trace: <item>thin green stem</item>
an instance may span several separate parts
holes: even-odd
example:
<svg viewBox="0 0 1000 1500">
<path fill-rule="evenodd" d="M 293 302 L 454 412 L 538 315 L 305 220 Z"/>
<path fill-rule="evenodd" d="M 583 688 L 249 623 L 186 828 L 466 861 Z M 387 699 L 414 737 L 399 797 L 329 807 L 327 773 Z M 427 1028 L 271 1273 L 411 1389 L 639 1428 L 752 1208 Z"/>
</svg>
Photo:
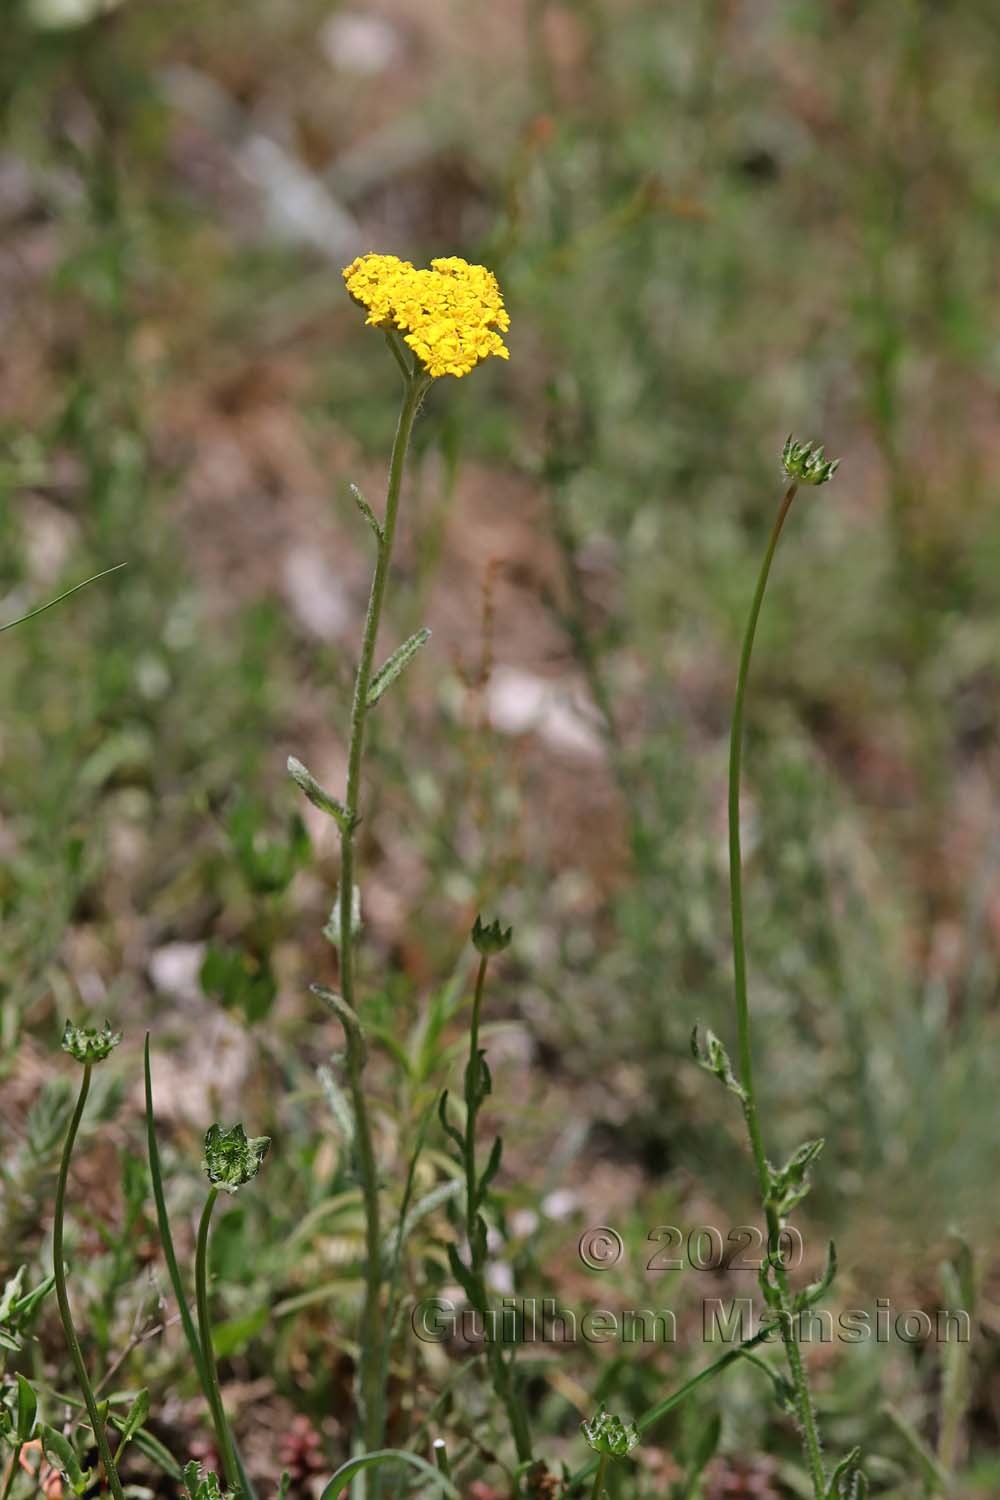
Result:
<svg viewBox="0 0 1000 1500">
<path fill-rule="evenodd" d="M 64 1256 L 64 1225 L 66 1190 L 71 1157 L 90 1087 L 92 1066 L 86 1063 L 77 1102 L 64 1145 L 56 1187 L 53 1232 L 53 1267 L 58 1307 L 72 1363 L 94 1433 L 100 1459 L 114 1500 L 125 1500 L 94 1393 L 86 1368 L 74 1324 L 68 1295 Z"/>
<path fill-rule="evenodd" d="M 782 1271 L 776 1278 L 782 1300 L 781 1330 L 794 1392 L 794 1401 L 799 1422 L 801 1439 L 815 1494 L 817 1500 L 826 1500 L 826 1476 L 816 1416 L 797 1334 L 797 1320 L 792 1309 L 791 1293 L 787 1275 Z"/>
<path fill-rule="evenodd" d="M 144 1070 L 148 1159 L 161 1243 L 187 1344 L 198 1375 L 199 1383 L 207 1401 L 211 1403 L 209 1388 L 210 1383 L 199 1339 L 188 1303 L 188 1298 L 182 1279 L 174 1245 L 164 1191 L 162 1170 L 156 1136 L 150 1060 L 150 1036 L 146 1033 L 144 1049 Z M 240 1471 L 242 1489 L 248 1500 L 254 1500 L 255 1490 L 247 1474 L 238 1445 L 230 1432 L 233 1448 Z"/>
<path fill-rule="evenodd" d="M 101 571 L 66 590 L 58 596 L 42 605 L 35 608 L 21 616 L 0 626 L 0 633 L 11 629 L 30 620 L 54 607 L 70 596 L 104 577 L 125 567 L 128 563 L 119 563 Z"/>
<path fill-rule="evenodd" d="M 591 1500 L 601 1500 L 606 1472 L 609 1460 L 609 1455 L 606 1453 L 600 1455 L 597 1469 L 591 1494 Z"/>
<path fill-rule="evenodd" d="M 354 836 L 359 814 L 360 790 L 369 692 L 374 666 L 374 656 L 391 560 L 405 460 L 416 414 L 429 380 L 423 374 L 411 374 L 406 380 L 390 462 L 385 513 L 367 609 L 351 712 L 345 804 L 347 818 L 341 832 L 341 858 L 339 904 L 340 991 L 346 1004 L 356 1010 L 353 914 L 355 859 Z M 346 1063 L 355 1127 L 355 1146 L 365 1214 L 366 1268 L 360 1339 L 361 1435 L 368 1452 L 382 1448 L 384 1429 L 384 1405 L 381 1389 L 382 1311 L 382 1253 L 379 1193 L 370 1115 L 363 1082 L 364 1051 L 359 1038 L 348 1033 Z"/>
<path fill-rule="evenodd" d="M 434 1110 L 433 1098 L 428 1104 L 417 1128 L 415 1144 L 409 1162 L 399 1212 L 398 1230 L 395 1238 L 387 1282 L 387 1289 L 380 1371 L 379 1401 L 385 1403 L 388 1380 L 391 1348 L 398 1295 L 407 1217 L 412 1199 L 416 1173 L 425 1138 L 427 1128 Z"/>
<path fill-rule="evenodd" d="M 759 616 L 777 545 L 798 487 L 793 482 L 784 493 L 763 559 L 743 639 L 730 738 L 728 807 L 731 911 L 733 942 L 734 986 L 739 1041 L 740 1079 L 745 1095 L 745 1117 L 767 1223 L 769 1250 L 776 1249 L 781 1222 L 770 1200 L 771 1180 L 761 1128 L 754 1080 L 751 1023 L 748 999 L 742 889 L 742 864 L 740 830 L 740 791 L 745 695 Z M 791 1377 L 805 1455 L 816 1500 L 825 1500 L 826 1479 L 816 1418 L 799 1345 L 789 1282 L 784 1267 L 775 1266 L 775 1283 L 780 1297 L 779 1320 Z"/>
<path fill-rule="evenodd" d="M 769 1172 L 759 1121 L 754 1082 L 750 1016 L 748 1004 L 742 890 L 742 869 L 740 823 L 740 788 L 745 696 L 751 658 L 759 616 L 774 556 L 784 523 L 798 488 L 793 484 L 787 489 L 773 527 L 760 572 L 743 639 L 730 737 L 728 814 L 731 912 L 733 941 L 734 986 L 739 1040 L 740 1079 L 746 1094 L 746 1117 L 762 1200 L 767 1201 L 770 1188 Z"/>
<path fill-rule="evenodd" d="M 185 1337 L 203 1389 L 208 1388 L 202 1351 L 188 1303 L 174 1246 L 164 1191 L 161 1166 L 156 1135 L 153 1103 L 150 1056 L 150 1038 L 147 1032 L 145 1039 L 144 1056 L 147 1144 L 150 1172 L 161 1242 Z"/>
<path fill-rule="evenodd" d="M 195 1275 L 198 1334 L 203 1356 L 206 1385 L 205 1389 L 227 1485 L 239 1495 L 242 1490 L 241 1468 L 237 1460 L 223 1405 L 212 1339 L 208 1302 L 208 1243 L 211 1218 L 219 1190 L 214 1184 L 209 1190 L 199 1224 L 196 1247 Z"/>
<path fill-rule="evenodd" d="M 486 1352 L 494 1388 L 507 1413 L 519 1464 L 531 1463 L 533 1452 L 529 1427 L 516 1385 L 512 1362 L 505 1358 L 502 1344 L 491 1327 L 489 1301 L 486 1286 L 479 1228 L 480 1187 L 476 1163 L 476 1139 L 478 1115 L 483 1095 L 481 1085 L 482 1064 L 479 1045 L 481 1009 L 488 963 L 487 954 L 481 954 L 474 990 L 470 1029 L 469 1057 L 465 1077 L 466 1121 L 464 1139 L 463 1161 L 466 1184 L 466 1229 L 472 1286 L 479 1304 L 477 1310 L 483 1318 Z"/>
<path fill-rule="evenodd" d="M 7 1472 L 0 1500 L 9 1500 L 15 1475 L 19 1466 L 22 1444 L 17 1444 L 13 1451 Z"/>
</svg>

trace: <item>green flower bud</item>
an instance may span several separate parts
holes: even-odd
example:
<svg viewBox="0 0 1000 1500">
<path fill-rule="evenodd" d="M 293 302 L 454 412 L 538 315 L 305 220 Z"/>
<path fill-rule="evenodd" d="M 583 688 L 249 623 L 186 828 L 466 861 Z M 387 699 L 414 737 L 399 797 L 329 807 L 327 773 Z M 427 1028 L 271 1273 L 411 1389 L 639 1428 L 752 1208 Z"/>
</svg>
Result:
<svg viewBox="0 0 1000 1500">
<path fill-rule="evenodd" d="M 483 924 L 481 917 L 477 915 L 471 934 L 473 943 L 480 954 L 487 957 L 501 952 L 509 946 L 512 936 L 512 928 L 502 929 L 499 919 L 489 924 Z"/>
<path fill-rule="evenodd" d="M 239 1187 L 252 1180 L 257 1174 L 270 1145 L 269 1137 L 248 1138 L 241 1123 L 228 1130 L 224 1130 L 215 1122 L 205 1135 L 203 1167 L 211 1183 L 230 1193 L 235 1193 Z"/>
<path fill-rule="evenodd" d="M 61 1043 L 62 1049 L 81 1064 L 91 1064 L 104 1060 L 122 1039 L 122 1032 L 112 1032 L 109 1022 L 105 1022 L 103 1031 L 99 1031 L 95 1028 L 77 1027 L 67 1020 L 65 1025 Z"/>
<path fill-rule="evenodd" d="M 789 434 L 782 452 L 782 463 L 786 476 L 799 483 L 818 486 L 829 481 L 839 465 L 839 460 L 825 460 L 823 446 L 806 443 L 799 443 Z"/>
<path fill-rule="evenodd" d="M 584 1421 L 581 1426 L 585 1439 L 592 1450 L 599 1454 L 619 1458 L 627 1456 L 641 1440 L 635 1422 L 626 1427 L 619 1418 L 602 1408 L 591 1422 Z"/>
</svg>

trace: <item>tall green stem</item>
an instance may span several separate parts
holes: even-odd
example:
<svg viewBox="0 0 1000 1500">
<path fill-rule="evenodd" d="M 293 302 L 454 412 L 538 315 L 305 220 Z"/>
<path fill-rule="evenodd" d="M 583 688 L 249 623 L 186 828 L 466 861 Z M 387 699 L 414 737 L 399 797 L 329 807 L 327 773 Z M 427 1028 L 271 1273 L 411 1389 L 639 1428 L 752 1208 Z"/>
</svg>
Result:
<svg viewBox="0 0 1000 1500">
<path fill-rule="evenodd" d="M 740 826 L 740 787 L 745 693 L 759 616 L 777 545 L 798 487 L 794 482 L 786 491 L 774 523 L 757 582 L 742 645 L 730 739 L 728 808 L 731 912 L 733 939 L 734 985 L 739 1041 L 740 1077 L 745 1096 L 745 1115 L 767 1223 L 769 1252 L 776 1249 L 782 1223 L 770 1201 L 771 1181 L 760 1123 L 754 1080 L 750 1013 L 748 1001 L 742 891 L 742 868 Z M 816 1500 L 825 1500 L 826 1480 L 815 1413 L 797 1337 L 790 1286 L 784 1267 L 775 1266 L 775 1281 L 780 1300 L 779 1317 L 793 1388 L 805 1455 Z"/>
<path fill-rule="evenodd" d="M 482 1098 L 481 1081 L 482 1063 L 479 1054 L 480 1017 L 488 960 L 486 953 L 480 956 L 474 992 L 470 1028 L 469 1058 L 465 1080 L 466 1117 L 463 1154 L 466 1183 L 466 1235 L 469 1248 L 471 1285 L 479 1304 L 477 1310 L 483 1318 L 486 1352 L 494 1388 L 506 1411 L 519 1463 L 524 1464 L 533 1461 L 533 1451 L 528 1423 L 515 1382 L 512 1366 L 504 1355 L 502 1342 L 490 1326 L 490 1310 L 481 1249 L 482 1237 L 479 1231 L 480 1184 L 476 1164 L 476 1138 L 478 1114 Z"/>
<path fill-rule="evenodd" d="M 64 1257 L 64 1223 L 66 1191 L 71 1157 L 90 1087 L 92 1067 L 88 1063 L 84 1068 L 79 1094 L 64 1145 L 56 1188 L 53 1233 L 53 1267 L 58 1307 L 75 1374 L 85 1403 L 97 1445 L 99 1457 L 114 1499 L 124 1500 L 123 1491 L 107 1439 L 104 1425 L 87 1371 L 73 1321 L 67 1287 Z"/>
<path fill-rule="evenodd" d="M 345 1003 L 355 1010 L 355 978 L 353 912 L 355 860 L 354 836 L 359 814 L 360 789 L 368 705 L 376 644 L 391 560 L 405 460 L 416 413 L 429 381 L 423 373 L 409 373 L 406 378 L 390 463 L 385 514 L 377 542 L 377 553 L 354 687 L 350 726 L 345 804 L 347 817 L 342 828 L 339 909 L 340 990 Z M 348 1033 L 346 1063 L 355 1127 L 355 1146 L 365 1214 L 366 1267 L 360 1343 L 361 1432 L 368 1452 L 382 1448 L 384 1413 L 380 1375 L 382 1336 L 382 1243 L 377 1173 L 369 1110 L 363 1082 L 365 1060 L 360 1038 Z"/>
<path fill-rule="evenodd" d="M 600 1500 L 603 1492 L 604 1481 L 609 1460 L 609 1455 L 605 1453 L 600 1456 L 598 1465 L 591 1494 L 591 1500 Z"/>
<path fill-rule="evenodd" d="M 242 1491 L 242 1476 L 224 1409 L 213 1347 L 208 1302 L 208 1240 L 212 1214 L 219 1191 L 216 1186 L 212 1186 L 207 1196 L 198 1228 L 195 1265 L 196 1307 L 198 1323 L 198 1334 L 204 1365 L 205 1389 L 227 1485 L 239 1495 Z"/>
<path fill-rule="evenodd" d="M 758 579 L 743 639 L 730 737 L 728 805 L 730 889 L 733 943 L 734 985 L 739 1039 L 740 1077 L 746 1096 L 746 1116 L 752 1149 L 763 1201 L 769 1197 L 770 1184 L 766 1156 L 759 1121 L 754 1084 L 750 1017 L 747 993 L 746 962 L 743 915 L 740 816 L 740 788 L 745 694 L 758 621 L 774 556 L 784 523 L 798 488 L 794 484 L 787 489 L 773 527 Z"/>
</svg>

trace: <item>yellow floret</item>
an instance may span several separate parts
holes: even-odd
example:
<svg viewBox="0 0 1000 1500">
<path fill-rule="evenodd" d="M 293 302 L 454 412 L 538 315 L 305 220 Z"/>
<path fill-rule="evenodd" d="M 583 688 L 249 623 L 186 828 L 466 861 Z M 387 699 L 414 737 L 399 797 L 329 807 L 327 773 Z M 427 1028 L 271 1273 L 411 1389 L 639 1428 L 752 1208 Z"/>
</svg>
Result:
<svg viewBox="0 0 1000 1500">
<path fill-rule="evenodd" d="M 501 337 L 511 323 L 495 276 L 487 268 L 471 264 L 458 257 L 434 258 L 429 269 L 420 269 L 396 257 L 371 253 L 357 258 L 343 272 L 348 293 L 366 309 L 368 325 L 397 328 L 432 378 L 448 374 L 461 378 L 488 356 L 510 357 Z"/>
</svg>

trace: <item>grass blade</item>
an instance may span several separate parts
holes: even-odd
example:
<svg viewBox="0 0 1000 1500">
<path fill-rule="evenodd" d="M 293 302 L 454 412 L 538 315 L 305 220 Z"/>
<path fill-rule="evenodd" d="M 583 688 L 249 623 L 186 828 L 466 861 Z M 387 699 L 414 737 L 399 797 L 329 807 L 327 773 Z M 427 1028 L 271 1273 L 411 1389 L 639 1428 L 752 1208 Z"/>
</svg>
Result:
<svg viewBox="0 0 1000 1500">
<path fill-rule="evenodd" d="M 417 1454 L 401 1449 L 387 1449 L 364 1455 L 348 1461 L 339 1468 L 321 1493 L 321 1500 L 338 1500 L 354 1477 L 366 1469 L 387 1464 L 405 1462 L 422 1472 L 431 1482 L 436 1491 L 452 1500 L 460 1500 L 459 1492 L 446 1476 Z"/>
<path fill-rule="evenodd" d="M 13 628 L 45 612 L 80 590 L 106 576 L 119 570 L 128 564 L 123 562 L 112 566 L 78 583 L 55 598 L 17 618 L 0 626 L 0 633 Z"/>
</svg>

